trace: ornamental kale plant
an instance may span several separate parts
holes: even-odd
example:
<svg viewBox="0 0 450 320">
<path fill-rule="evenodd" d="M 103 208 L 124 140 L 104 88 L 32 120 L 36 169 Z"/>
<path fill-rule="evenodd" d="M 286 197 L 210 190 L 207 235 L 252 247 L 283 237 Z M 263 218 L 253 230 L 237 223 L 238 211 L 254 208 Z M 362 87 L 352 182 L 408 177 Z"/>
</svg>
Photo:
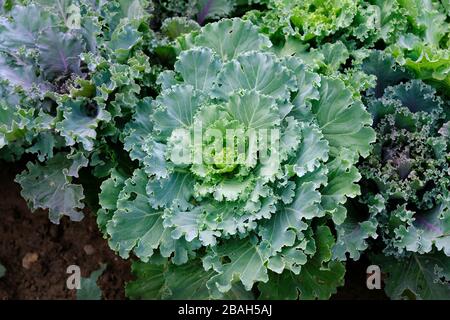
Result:
<svg viewBox="0 0 450 320">
<path fill-rule="evenodd" d="M 32 209 L 48 209 L 50 220 L 56 223 L 65 215 L 76 221 L 82 220 L 85 194 L 79 181 L 81 168 L 94 167 L 93 175 L 102 176 L 110 155 L 109 150 L 117 137 L 119 127 L 115 122 L 117 116 L 125 117 L 129 107 L 138 102 L 135 96 L 138 92 L 136 81 L 149 81 L 151 70 L 148 58 L 141 53 L 144 41 L 149 44 L 144 47 L 150 49 L 152 33 L 146 24 L 148 3 L 137 1 L 123 2 L 110 1 L 106 4 L 88 1 L 32 1 L 6 8 L 0 29 L 0 157 L 9 161 L 17 160 L 27 154 L 36 155 L 36 161 L 29 161 L 26 170 L 16 179 L 22 188 L 22 194 Z"/>
<path fill-rule="evenodd" d="M 8 10 L 2 18 L 0 30 L 0 93 L 0 150 L 2 158 L 11 161 L 16 160 L 26 153 L 36 154 L 40 162 L 50 162 L 45 168 L 38 164 L 29 163 L 29 174 L 17 179 L 24 186 L 23 195 L 29 201 L 32 208 L 48 208 L 51 219 L 56 222 L 63 213 L 78 221 L 82 216 L 76 209 L 82 209 L 82 186 L 70 183 L 78 174 L 78 169 L 86 165 L 86 160 L 83 155 L 75 150 L 63 149 L 74 144 L 75 137 L 90 127 L 95 127 L 97 120 L 95 107 L 90 104 L 80 104 L 73 106 L 63 97 L 77 78 L 82 79 L 86 76 L 87 70 L 80 57 L 82 53 L 94 49 L 92 34 L 81 28 L 81 19 L 84 26 L 91 26 L 94 18 L 86 14 L 69 23 L 65 14 L 61 15 L 51 3 L 32 3 L 25 6 L 17 5 Z M 41 184 L 35 184 L 39 177 L 45 177 Z M 83 13 L 90 8 L 83 6 Z"/>
<path fill-rule="evenodd" d="M 195 298 L 221 298 L 258 288 L 261 298 L 328 298 L 343 281 L 344 265 L 331 259 L 331 247 L 335 241 L 326 221 L 341 221 L 345 218 L 347 197 L 358 196 L 360 174 L 354 165 L 360 156 L 366 157 L 375 138 L 370 115 L 342 81 L 313 73 L 297 58 L 276 57 L 270 50 L 271 42 L 250 23 L 236 18 L 207 25 L 198 32 L 186 36 L 174 70 L 162 72 L 157 81 L 161 86 L 161 93 L 152 101 L 148 99 L 137 107 L 132 121 L 127 125 L 124 147 L 140 165 L 129 178 L 117 170 L 101 186 L 99 218 L 106 223 L 104 227 L 111 247 L 126 259 L 131 253 L 151 265 L 135 264 L 138 280 L 128 286 L 129 297 Z M 146 291 L 142 284 L 158 275 L 158 283 Z M 189 285 L 196 286 L 196 291 L 184 292 Z M 182 275 L 191 272 L 197 276 L 188 279 Z"/>
<path fill-rule="evenodd" d="M 362 67 L 368 72 L 376 72 L 378 79 L 376 89 L 367 96 L 368 107 L 373 117 L 377 138 L 372 154 L 358 165 L 363 177 L 361 182 L 362 194 L 357 200 L 349 204 L 349 216 L 345 223 L 338 227 L 338 240 L 333 252 L 335 257 L 345 260 L 347 254 L 354 259 L 358 259 L 361 251 L 368 247 L 367 238 L 376 238 L 380 241 L 372 242 L 373 261 L 381 266 L 390 276 L 386 285 L 386 291 L 391 298 L 448 299 L 450 292 L 449 280 L 450 246 L 449 232 L 450 228 L 449 191 L 450 155 L 449 132 L 450 109 L 447 103 L 437 94 L 435 89 L 419 80 L 407 80 L 408 76 L 399 66 L 395 66 L 394 59 L 390 56 L 375 50 Z M 365 218 L 360 213 L 365 211 L 364 206 L 368 207 L 368 214 Z"/>
<path fill-rule="evenodd" d="M 449 51 L 450 43 L 450 24 L 449 20 L 450 12 L 448 1 L 415 0 L 413 1 L 405 1 L 402 5 L 403 13 L 407 16 L 408 24 L 408 29 L 403 33 L 399 34 L 395 42 L 391 42 L 387 49 L 395 58 L 398 63 L 405 66 L 414 73 L 416 78 L 421 79 L 437 88 L 442 94 L 446 95 L 448 100 L 450 85 L 450 55 Z"/>
</svg>

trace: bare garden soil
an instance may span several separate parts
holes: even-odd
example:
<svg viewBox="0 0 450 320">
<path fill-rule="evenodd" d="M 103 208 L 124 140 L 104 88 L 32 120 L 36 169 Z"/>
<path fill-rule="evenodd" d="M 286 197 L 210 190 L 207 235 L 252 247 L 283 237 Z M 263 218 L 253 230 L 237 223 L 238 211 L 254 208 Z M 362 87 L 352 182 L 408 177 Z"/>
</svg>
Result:
<svg viewBox="0 0 450 320">
<path fill-rule="evenodd" d="M 20 195 L 20 188 L 14 181 L 15 174 L 19 171 L 0 162 L 0 261 L 7 269 L 5 277 L 0 280 L 0 299 L 75 299 L 76 292 L 66 288 L 67 272 L 67 266 L 76 265 L 80 267 L 82 276 L 87 277 L 94 271 L 100 268 L 102 264 L 107 264 L 107 268 L 98 281 L 99 286 L 102 290 L 104 299 L 124 299 L 124 283 L 131 280 L 130 269 L 130 262 L 122 259 L 109 249 L 108 245 L 98 230 L 94 215 L 87 213 L 81 223 L 71 222 L 67 219 L 62 219 L 60 225 L 51 224 L 45 211 L 30 212 L 26 203 Z"/>
<path fill-rule="evenodd" d="M 66 288 L 67 272 L 67 267 L 71 265 L 79 265 L 83 277 L 87 277 L 94 271 L 100 268 L 103 263 L 108 267 L 100 278 L 98 283 L 103 293 L 103 299 L 125 299 L 124 284 L 132 279 L 130 271 L 130 261 L 123 260 L 110 250 L 107 243 L 98 230 L 94 215 L 87 211 L 84 219 L 80 222 L 71 222 L 67 219 L 62 219 L 60 225 L 55 225 L 50 222 L 45 211 L 30 212 L 26 203 L 20 195 L 20 188 L 14 181 L 15 175 L 23 169 L 0 162 L 0 261 L 7 269 L 6 275 L 0 279 L 0 300 L 9 299 L 76 299 L 76 292 Z M 387 299 L 382 290 L 369 291 L 365 285 L 367 261 L 363 259 L 358 262 L 350 262 L 347 267 L 346 283 L 332 299 Z"/>
</svg>

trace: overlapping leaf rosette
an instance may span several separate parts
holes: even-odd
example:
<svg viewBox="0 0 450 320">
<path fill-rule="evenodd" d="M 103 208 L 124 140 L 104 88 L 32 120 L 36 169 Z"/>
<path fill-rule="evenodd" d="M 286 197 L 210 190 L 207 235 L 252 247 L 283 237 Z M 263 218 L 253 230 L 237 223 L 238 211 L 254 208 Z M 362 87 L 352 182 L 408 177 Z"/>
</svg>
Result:
<svg viewBox="0 0 450 320">
<path fill-rule="evenodd" d="M 331 45 L 339 43 L 349 50 L 351 59 L 358 60 L 371 48 L 384 49 L 392 54 L 398 63 L 412 71 L 417 79 L 421 79 L 437 88 L 442 93 L 448 96 L 450 80 L 449 57 L 450 26 L 448 21 L 449 9 L 445 2 L 434 0 L 388 0 L 348 1 L 318 0 L 299 1 L 269 0 L 267 10 L 256 10 L 248 12 L 245 17 L 260 27 L 261 31 L 269 35 L 279 51 L 304 56 L 306 62 L 320 67 L 327 66 L 326 55 Z M 343 73 L 348 77 L 357 79 L 363 77 L 359 70 L 350 68 L 347 60 L 347 69 Z"/>
<path fill-rule="evenodd" d="M 326 42 L 340 40 L 353 48 L 362 47 L 371 47 L 379 40 L 389 42 L 395 39 L 398 34 L 406 30 L 407 22 L 404 18 L 405 14 L 402 4 L 395 0 L 386 1 L 382 0 L 359 1 L 349 0 L 342 1 L 328 0 L 309 0 L 305 1 L 295 0 L 268 0 L 268 10 L 258 10 L 250 11 L 245 17 L 260 26 L 262 31 L 268 34 L 273 38 L 278 39 L 288 35 L 304 42 L 308 42 L 314 45 L 319 45 Z"/>
<path fill-rule="evenodd" d="M 320 76 L 310 71 L 296 58 L 279 58 L 268 50 L 272 43 L 250 23 L 236 18 L 208 25 L 186 37 L 174 69 L 160 74 L 161 93 L 154 99 L 146 99 L 137 106 L 133 119 L 128 125 L 124 148 L 141 164 L 129 178 L 119 168 L 101 185 L 99 223 L 109 239 L 110 246 L 124 258 L 134 255 L 145 263 L 136 263 L 134 269 L 139 278 L 128 286 L 129 297 L 178 298 L 222 298 L 239 295 L 247 296 L 257 287 L 262 298 L 328 298 L 343 281 L 344 265 L 331 259 L 331 249 L 335 240 L 326 221 L 342 222 L 346 214 L 345 204 L 348 198 L 359 194 L 358 182 L 360 175 L 355 165 L 360 156 L 367 156 L 374 138 L 370 115 L 340 80 Z"/>
<path fill-rule="evenodd" d="M 422 0 L 411 0 L 402 2 L 403 12 L 409 23 L 409 27 L 404 33 L 399 35 L 396 42 L 391 42 L 387 50 L 392 53 L 398 63 L 405 66 L 413 72 L 416 78 L 421 79 L 437 88 L 440 92 L 448 97 L 450 89 L 450 25 L 449 21 L 450 11 L 446 1 Z"/>
<path fill-rule="evenodd" d="M 383 53 L 374 51 L 362 67 L 368 72 L 376 72 L 378 79 L 378 86 L 367 98 L 369 109 L 373 116 L 377 139 L 372 154 L 358 166 L 364 178 L 360 182 L 362 189 L 362 196 L 348 204 L 349 215 L 346 221 L 338 227 L 338 240 L 333 252 L 338 259 L 345 260 L 347 255 L 354 259 L 358 259 L 361 253 L 371 243 L 371 253 L 380 255 L 373 257 L 374 262 L 381 265 L 383 271 L 389 274 L 385 291 L 393 298 L 449 299 L 450 295 L 450 159 L 449 126 L 450 114 L 448 104 L 437 94 L 435 89 L 419 80 L 408 80 L 408 74 L 401 67 L 396 66 L 392 57 Z M 379 241 L 367 240 L 371 238 Z"/>
</svg>

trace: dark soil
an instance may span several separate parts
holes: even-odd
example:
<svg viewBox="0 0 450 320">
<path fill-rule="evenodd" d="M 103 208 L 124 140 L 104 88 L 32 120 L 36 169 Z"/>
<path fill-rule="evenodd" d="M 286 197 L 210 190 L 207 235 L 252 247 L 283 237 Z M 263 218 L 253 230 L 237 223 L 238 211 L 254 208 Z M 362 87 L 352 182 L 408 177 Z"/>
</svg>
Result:
<svg viewBox="0 0 450 320">
<path fill-rule="evenodd" d="M 110 250 L 106 241 L 102 237 L 98 230 L 93 214 L 86 213 L 85 218 L 80 222 L 71 222 L 64 218 L 59 225 L 55 225 L 50 222 L 45 211 L 31 213 L 26 203 L 20 196 L 20 188 L 14 181 L 15 174 L 19 171 L 0 161 L 0 261 L 7 269 L 6 275 L 0 281 L 0 299 L 75 299 L 77 291 L 67 289 L 66 284 L 68 275 L 66 271 L 69 265 L 79 265 L 83 277 L 88 277 L 92 271 L 99 269 L 102 264 L 107 264 L 107 268 L 98 281 L 99 286 L 102 290 L 104 299 L 124 299 L 124 284 L 131 279 L 129 261 L 124 261 Z"/>
<path fill-rule="evenodd" d="M 107 268 L 98 281 L 99 286 L 102 290 L 104 299 L 124 299 L 124 284 L 132 279 L 130 272 L 130 262 L 122 259 L 109 249 L 107 242 L 101 236 L 92 213 L 87 212 L 84 219 L 80 222 L 71 222 L 66 218 L 62 219 L 60 225 L 55 225 L 50 222 L 45 211 L 31 213 L 26 203 L 20 195 L 20 188 L 14 181 L 15 175 L 23 169 L 0 162 L 0 261 L 7 269 L 6 276 L 0 279 L 0 300 L 5 299 L 76 299 L 76 291 L 67 289 L 66 284 L 68 275 L 66 271 L 69 265 L 79 265 L 83 277 L 88 277 L 92 271 L 99 269 L 102 264 L 107 264 Z M 366 269 L 370 262 L 363 257 L 357 262 L 348 262 L 344 287 L 339 288 L 338 293 L 331 298 L 341 300 L 378 299 L 388 299 L 382 290 L 368 290 L 366 286 Z"/>
</svg>

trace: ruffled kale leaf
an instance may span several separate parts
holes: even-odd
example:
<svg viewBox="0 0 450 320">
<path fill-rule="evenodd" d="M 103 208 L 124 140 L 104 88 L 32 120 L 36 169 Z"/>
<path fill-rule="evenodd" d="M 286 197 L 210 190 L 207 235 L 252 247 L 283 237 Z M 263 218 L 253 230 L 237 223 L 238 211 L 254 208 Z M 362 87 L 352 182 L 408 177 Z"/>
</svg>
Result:
<svg viewBox="0 0 450 320">
<path fill-rule="evenodd" d="M 22 195 L 27 201 L 32 210 L 43 209 L 48 209 L 50 220 L 55 223 L 59 223 L 60 218 L 64 215 L 69 216 L 72 220 L 77 221 L 81 220 L 83 216 L 81 211 L 84 207 L 82 201 L 84 197 L 83 192 L 83 186 L 73 183 L 73 179 L 78 177 L 79 169 L 87 165 L 87 160 L 82 154 L 66 155 L 59 153 L 44 165 L 29 162 L 27 166 L 27 170 L 17 176 L 16 180 L 22 187 Z"/>
<path fill-rule="evenodd" d="M 105 270 L 107 266 L 103 264 L 99 269 L 92 272 L 88 278 L 81 277 L 80 284 L 81 288 L 77 292 L 77 300 L 101 300 L 102 296 L 102 292 L 97 284 L 98 278 L 102 275 Z"/>
<path fill-rule="evenodd" d="M 332 294 L 336 293 L 336 288 L 342 285 L 345 272 L 345 268 L 342 263 L 332 260 L 331 249 L 334 244 L 334 239 L 328 227 L 320 226 L 316 231 L 316 239 L 313 257 L 303 265 L 301 270 L 298 275 L 290 271 L 286 271 L 280 274 L 271 271 L 268 283 L 262 283 L 257 287 L 261 292 L 261 299 L 300 299 L 304 300 L 321 299 L 329 299 Z"/>
</svg>

